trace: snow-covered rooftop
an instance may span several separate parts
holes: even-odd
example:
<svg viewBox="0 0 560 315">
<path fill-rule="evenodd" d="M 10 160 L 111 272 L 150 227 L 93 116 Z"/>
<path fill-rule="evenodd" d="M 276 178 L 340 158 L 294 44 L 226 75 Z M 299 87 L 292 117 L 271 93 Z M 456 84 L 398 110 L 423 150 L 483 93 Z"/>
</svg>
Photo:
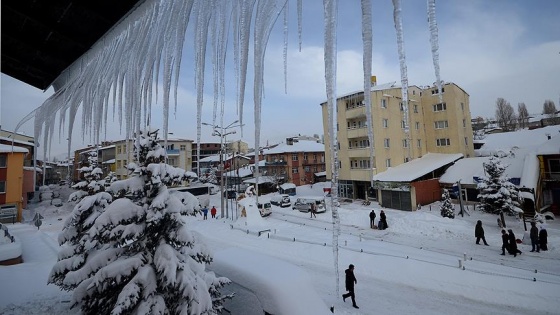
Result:
<svg viewBox="0 0 560 315">
<path fill-rule="evenodd" d="M 551 139 L 544 142 L 537 148 L 536 153 L 539 155 L 547 155 L 560 154 L 560 133 L 559 133 L 555 135 L 551 135 Z"/>
<path fill-rule="evenodd" d="M 409 182 L 421 177 L 430 172 L 464 157 L 462 153 L 454 154 L 428 153 L 422 157 L 400 165 L 390 168 L 386 171 L 373 176 L 373 181 L 398 182 Z"/>
<path fill-rule="evenodd" d="M 304 152 L 325 152 L 325 145 L 321 143 L 318 143 L 314 141 L 304 140 L 298 140 L 298 142 L 295 142 L 291 145 L 285 144 L 281 144 L 269 150 L 264 151 L 264 155 L 279 154 L 287 153 Z"/>
<path fill-rule="evenodd" d="M 28 149 L 22 147 L 2 144 L 0 144 L 0 153 L 13 153 L 11 152 L 20 153 L 27 153 L 29 152 Z"/>
<path fill-rule="evenodd" d="M 560 133 L 560 125 L 556 125 L 531 130 L 525 129 L 512 132 L 489 134 L 482 140 L 484 144 L 480 149 L 475 151 L 477 156 L 489 156 L 501 152 L 507 153 L 514 148 L 525 148 L 535 150 L 541 150 L 541 147 L 544 153 L 549 149 L 558 149 L 559 146 L 554 147 L 554 142 L 549 142 L 554 139 L 548 139 L 548 135 L 555 139 Z"/>
<path fill-rule="evenodd" d="M 8 141 L 11 142 L 13 141 L 15 143 L 22 144 L 30 146 L 34 146 L 34 143 L 32 142 L 25 141 L 14 139 L 7 137 L 1 137 L 0 135 L 0 140 Z"/>
<path fill-rule="evenodd" d="M 102 164 L 114 164 L 116 160 L 115 159 L 112 159 L 102 162 Z"/>
</svg>

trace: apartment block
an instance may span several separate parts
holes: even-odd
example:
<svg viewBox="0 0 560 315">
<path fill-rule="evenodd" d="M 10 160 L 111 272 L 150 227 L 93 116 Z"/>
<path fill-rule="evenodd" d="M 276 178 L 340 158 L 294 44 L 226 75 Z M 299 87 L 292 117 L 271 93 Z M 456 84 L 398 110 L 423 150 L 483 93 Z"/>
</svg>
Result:
<svg viewBox="0 0 560 315">
<path fill-rule="evenodd" d="M 339 193 L 342 198 L 365 199 L 368 192 L 371 198 L 375 198 L 375 191 L 369 189 L 372 176 L 393 167 L 423 156 L 428 153 L 461 153 L 466 157 L 474 156 L 473 137 L 469 104 L 469 95 L 455 83 L 443 83 L 441 94 L 435 86 L 408 86 L 408 104 L 403 104 L 401 86 L 395 82 L 371 86 L 371 114 L 373 142 L 373 164 L 370 159 L 371 152 L 367 122 L 367 112 L 364 99 L 364 91 L 359 91 L 339 96 L 336 103 L 337 132 L 339 171 Z M 327 102 L 321 103 L 325 138 L 326 165 L 330 165 L 331 159 L 329 148 L 328 113 Z M 330 166 L 327 170 L 327 179 L 332 178 Z"/>
<path fill-rule="evenodd" d="M 315 173 L 321 172 L 325 171 L 325 148 L 323 144 L 317 141 L 301 140 L 294 138 L 288 138 L 285 144 L 281 144 L 263 152 L 265 160 L 265 164 L 264 171 L 266 176 L 281 177 L 281 182 L 293 183 L 297 186 L 305 184 L 310 184 L 315 182 Z"/>
</svg>

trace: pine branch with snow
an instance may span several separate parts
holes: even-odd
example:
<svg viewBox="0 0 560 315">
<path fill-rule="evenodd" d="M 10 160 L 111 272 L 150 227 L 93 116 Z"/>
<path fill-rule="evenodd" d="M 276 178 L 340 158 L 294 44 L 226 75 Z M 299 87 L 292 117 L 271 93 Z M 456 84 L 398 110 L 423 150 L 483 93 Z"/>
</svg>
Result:
<svg viewBox="0 0 560 315">
<path fill-rule="evenodd" d="M 507 213 L 505 214 L 513 215 L 523 211 L 519 207 L 519 191 L 517 187 L 509 181 L 508 177 L 504 175 L 507 166 L 501 163 L 501 160 L 497 157 L 491 157 L 487 163 L 484 163 L 484 168 L 487 175 L 486 177 L 482 177 L 482 181 L 478 183 L 477 188 L 479 192 L 478 197 L 481 201 L 478 207 L 482 211 L 494 214 Z"/>
<path fill-rule="evenodd" d="M 232 296 L 222 296 L 219 289 L 230 281 L 226 278 L 218 277 L 204 268 L 213 261 L 211 253 L 197 236 L 187 228 L 184 215 L 195 214 L 196 198 L 190 194 L 171 193 L 166 186 L 182 182 L 195 174 L 164 164 L 165 152 L 157 142 L 157 131 L 146 130 L 139 133 L 134 148 L 137 159 L 131 178 L 111 184 L 108 190 L 129 197 L 116 199 L 96 220 L 89 233 L 92 241 L 103 245 L 83 266 L 77 273 L 82 280 L 73 295 L 73 304 L 81 307 L 83 313 L 90 314 L 208 314 L 221 311 L 224 300 Z"/>
<path fill-rule="evenodd" d="M 443 218 L 444 217 L 445 217 L 453 219 L 455 216 L 454 212 L 454 208 L 451 202 L 451 198 L 449 193 L 447 189 L 444 189 L 442 196 L 443 201 L 440 207 L 440 212 Z"/>
<path fill-rule="evenodd" d="M 101 169 L 97 167 L 97 152 L 93 150 L 87 153 L 87 159 L 80 162 L 80 167 L 78 171 L 82 180 L 71 187 L 78 190 L 70 195 L 68 201 L 71 202 L 78 202 L 85 197 L 104 191 L 105 181 L 100 178 L 103 174 Z"/>
</svg>

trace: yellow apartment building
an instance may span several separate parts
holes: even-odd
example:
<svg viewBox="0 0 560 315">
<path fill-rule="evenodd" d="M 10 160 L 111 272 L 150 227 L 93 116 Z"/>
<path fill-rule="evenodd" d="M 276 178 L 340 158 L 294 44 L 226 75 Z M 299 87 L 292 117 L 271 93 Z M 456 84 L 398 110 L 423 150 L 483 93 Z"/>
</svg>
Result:
<svg viewBox="0 0 560 315">
<path fill-rule="evenodd" d="M 24 197 L 24 159 L 29 151 L 25 148 L 14 146 L 0 144 L 0 221 L 5 220 L 10 223 L 14 222 L 19 222 L 21 219 L 22 209 L 26 200 Z M 7 217 L 12 214 L 15 214 L 15 220 L 12 220 Z"/>
<path fill-rule="evenodd" d="M 401 86 L 395 82 L 371 86 L 371 116 L 373 136 L 373 166 L 370 161 L 370 145 L 368 136 L 367 115 L 363 91 L 354 92 L 337 97 L 336 112 L 339 168 L 339 197 L 355 199 L 365 199 L 369 191 L 369 198 L 376 198 L 374 190 L 370 190 L 372 176 L 388 169 L 420 157 L 428 153 L 461 153 L 466 157 L 474 156 L 473 137 L 469 104 L 469 95 L 455 83 L 443 83 L 441 98 L 436 86 L 427 87 L 409 86 L 407 112 L 402 103 Z M 331 164 L 329 145 L 330 141 L 328 130 L 328 107 L 326 102 L 321 104 L 325 141 L 326 166 Z M 331 168 L 327 167 L 327 179 L 332 179 Z"/>
</svg>

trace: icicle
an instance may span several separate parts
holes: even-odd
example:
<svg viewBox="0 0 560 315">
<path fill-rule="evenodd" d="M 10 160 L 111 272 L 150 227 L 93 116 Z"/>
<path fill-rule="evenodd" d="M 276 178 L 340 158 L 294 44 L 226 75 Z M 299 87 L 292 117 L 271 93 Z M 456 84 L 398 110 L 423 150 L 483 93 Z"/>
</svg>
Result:
<svg viewBox="0 0 560 315">
<path fill-rule="evenodd" d="M 439 99 L 440 103 L 443 103 L 442 82 L 441 83 L 439 60 L 439 55 L 438 30 L 436 18 L 436 5 L 435 0 L 427 0 L 428 19 L 430 34 L 430 39 L 432 56 L 435 74 L 436 80 L 436 85 L 439 92 Z"/>
<path fill-rule="evenodd" d="M 286 95 L 287 93 L 287 69 L 288 63 L 287 59 L 288 45 L 288 18 L 289 10 L 288 3 L 287 0 L 285 5 L 284 12 L 284 21 L 283 19 L 284 25 L 283 29 L 284 31 L 284 41 L 283 52 L 284 72 L 284 87 Z"/>
<path fill-rule="evenodd" d="M 302 39 L 302 13 L 303 9 L 302 8 L 302 4 L 303 0 L 297 0 L 297 7 L 298 25 L 298 36 L 299 46 L 299 50 L 301 53 Z"/>
<path fill-rule="evenodd" d="M 338 254 L 338 238 L 340 234 L 340 219 L 338 211 L 338 148 L 337 141 L 335 108 L 337 99 L 336 94 L 336 77 L 337 55 L 337 41 L 336 37 L 337 25 L 337 0 L 323 0 L 324 8 L 325 22 L 324 45 L 325 74 L 328 114 L 328 126 L 329 148 L 331 159 L 331 170 L 332 174 L 331 185 L 331 196 L 330 205 L 333 222 L 333 253 L 336 283 L 336 296 L 339 296 L 339 277 Z"/>
<path fill-rule="evenodd" d="M 402 101 L 400 106 L 402 106 L 403 112 L 404 130 L 407 143 L 407 160 L 411 160 L 411 147 L 410 138 L 409 117 L 408 106 L 409 108 L 408 97 L 408 82 L 406 60 L 404 45 L 404 40 L 402 23 L 401 10 L 402 12 L 400 0 L 392 0 L 394 8 L 394 22 L 397 35 L 398 52 L 400 64 L 401 80 Z"/>
<path fill-rule="evenodd" d="M 362 18 L 362 30 L 363 52 L 364 89 L 364 100 L 366 108 L 369 148 L 370 154 L 370 171 L 371 169 L 370 185 L 373 185 L 373 177 L 374 173 L 373 171 L 375 163 L 374 158 L 374 139 L 372 123 L 371 89 L 372 49 L 372 42 L 373 38 L 372 31 L 372 13 L 371 0 L 361 0 Z"/>
</svg>

